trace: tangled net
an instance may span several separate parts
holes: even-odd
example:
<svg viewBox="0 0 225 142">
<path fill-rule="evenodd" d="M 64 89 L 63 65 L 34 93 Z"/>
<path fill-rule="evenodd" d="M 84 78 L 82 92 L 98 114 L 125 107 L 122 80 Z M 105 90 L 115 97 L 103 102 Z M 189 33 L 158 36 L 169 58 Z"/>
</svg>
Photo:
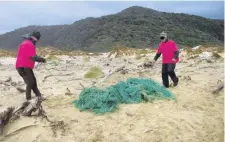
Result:
<svg viewBox="0 0 225 142">
<path fill-rule="evenodd" d="M 175 100 L 176 98 L 171 92 L 164 87 L 150 79 L 129 78 L 126 82 L 122 81 L 115 85 L 113 85 L 105 89 L 101 89 L 93 87 L 89 88 L 85 88 L 81 93 L 79 97 L 79 100 L 75 100 L 74 103 L 76 107 L 80 109 L 80 111 L 89 110 L 90 110 L 97 114 L 103 114 L 107 112 L 111 112 L 115 111 L 118 107 L 119 104 L 126 104 L 139 103 L 143 101 L 149 101 L 151 102 L 157 99 L 171 99 Z"/>
</svg>

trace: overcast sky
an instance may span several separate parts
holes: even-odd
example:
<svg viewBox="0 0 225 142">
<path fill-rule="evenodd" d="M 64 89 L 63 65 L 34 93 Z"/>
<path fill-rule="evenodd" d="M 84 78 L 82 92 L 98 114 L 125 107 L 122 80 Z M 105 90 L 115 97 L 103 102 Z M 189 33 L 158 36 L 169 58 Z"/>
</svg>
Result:
<svg viewBox="0 0 225 142">
<path fill-rule="evenodd" d="M 156 10 L 168 12 L 183 13 L 192 14 L 215 19 L 224 19 L 224 1 L 217 2 L 203 1 L 198 2 L 194 1 L 182 2 L 177 1 L 171 2 L 167 1 L 163 2 L 152 1 L 138 2 L 140 1 L 124 2 L 121 1 L 109 2 L 98 1 L 94 2 L 77 2 L 73 1 L 63 2 L 10 2 L 6 2 L 0 1 L 0 34 L 2 34 L 14 30 L 18 28 L 23 27 L 30 25 L 49 25 L 70 24 L 78 20 L 88 17 L 99 17 L 104 15 L 113 14 L 131 6 L 141 6 L 151 8 Z"/>
</svg>

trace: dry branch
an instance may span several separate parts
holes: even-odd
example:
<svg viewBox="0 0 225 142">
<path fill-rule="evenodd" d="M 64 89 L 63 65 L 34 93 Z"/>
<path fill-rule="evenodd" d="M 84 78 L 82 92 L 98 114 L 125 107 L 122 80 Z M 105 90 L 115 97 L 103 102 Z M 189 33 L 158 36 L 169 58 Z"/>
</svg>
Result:
<svg viewBox="0 0 225 142">
<path fill-rule="evenodd" d="M 217 85 L 217 88 L 213 91 L 212 92 L 213 94 L 217 94 L 218 93 L 224 88 L 224 83 Z"/>
<path fill-rule="evenodd" d="M 4 111 L 0 113 L 0 134 L 4 133 L 3 132 L 4 126 L 7 125 L 10 119 L 13 115 L 14 107 L 10 107 L 8 108 Z"/>
<path fill-rule="evenodd" d="M 29 101 L 24 102 L 19 106 L 15 109 L 14 107 L 10 107 L 5 110 L 6 111 L 0 112 L 0 134 L 2 134 L 5 124 L 6 126 L 10 120 L 11 119 L 16 116 L 19 115 L 27 116 L 31 116 L 34 111 L 35 113 L 38 109 L 39 114 L 40 114 L 44 115 L 45 113 L 43 109 L 42 108 L 41 104 L 43 100 L 41 98 L 37 98 Z"/>
<path fill-rule="evenodd" d="M 56 76 L 68 76 L 73 74 L 74 73 L 70 73 L 66 74 L 58 74 L 54 75 L 52 74 L 45 76 L 43 80 L 41 81 L 44 82 L 45 82 L 46 79 L 53 76 L 55 77 Z M 59 81 L 60 81 L 57 77 L 56 79 Z"/>
</svg>

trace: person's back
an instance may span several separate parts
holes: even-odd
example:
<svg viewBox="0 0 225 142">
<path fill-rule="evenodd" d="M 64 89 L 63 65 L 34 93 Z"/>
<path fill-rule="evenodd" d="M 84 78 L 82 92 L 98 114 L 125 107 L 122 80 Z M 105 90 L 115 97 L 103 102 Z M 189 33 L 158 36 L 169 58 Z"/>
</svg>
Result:
<svg viewBox="0 0 225 142">
<path fill-rule="evenodd" d="M 36 49 L 31 40 L 26 39 L 26 40 L 23 41 L 20 45 L 18 49 L 18 52 L 16 62 L 16 68 L 24 67 L 27 68 L 33 69 L 35 64 L 35 61 L 32 60 L 32 57 L 36 55 Z"/>
</svg>

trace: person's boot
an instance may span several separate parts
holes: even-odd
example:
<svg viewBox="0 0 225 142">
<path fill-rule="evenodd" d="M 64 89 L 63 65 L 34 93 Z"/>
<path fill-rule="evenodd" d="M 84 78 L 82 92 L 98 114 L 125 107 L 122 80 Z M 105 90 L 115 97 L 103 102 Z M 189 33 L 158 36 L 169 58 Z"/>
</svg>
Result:
<svg viewBox="0 0 225 142">
<path fill-rule="evenodd" d="M 175 77 L 171 80 L 173 80 L 173 85 L 174 87 L 178 85 L 179 79 L 180 78 Z"/>
<path fill-rule="evenodd" d="M 163 82 L 163 86 L 166 88 L 169 88 L 170 87 L 168 82 Z"/>
<path fill-rule="evenodd" d="M 38 97 L 38 99 L 40 99 L 41 101 L 45 101 L 47 99 L 41 95 L 36 97 Z"/>
<path fill-rule="evenodd" d="M 29 101 L 31 100 L 31 96 L 26 96 L 26 100 Z"/>
</svg>

